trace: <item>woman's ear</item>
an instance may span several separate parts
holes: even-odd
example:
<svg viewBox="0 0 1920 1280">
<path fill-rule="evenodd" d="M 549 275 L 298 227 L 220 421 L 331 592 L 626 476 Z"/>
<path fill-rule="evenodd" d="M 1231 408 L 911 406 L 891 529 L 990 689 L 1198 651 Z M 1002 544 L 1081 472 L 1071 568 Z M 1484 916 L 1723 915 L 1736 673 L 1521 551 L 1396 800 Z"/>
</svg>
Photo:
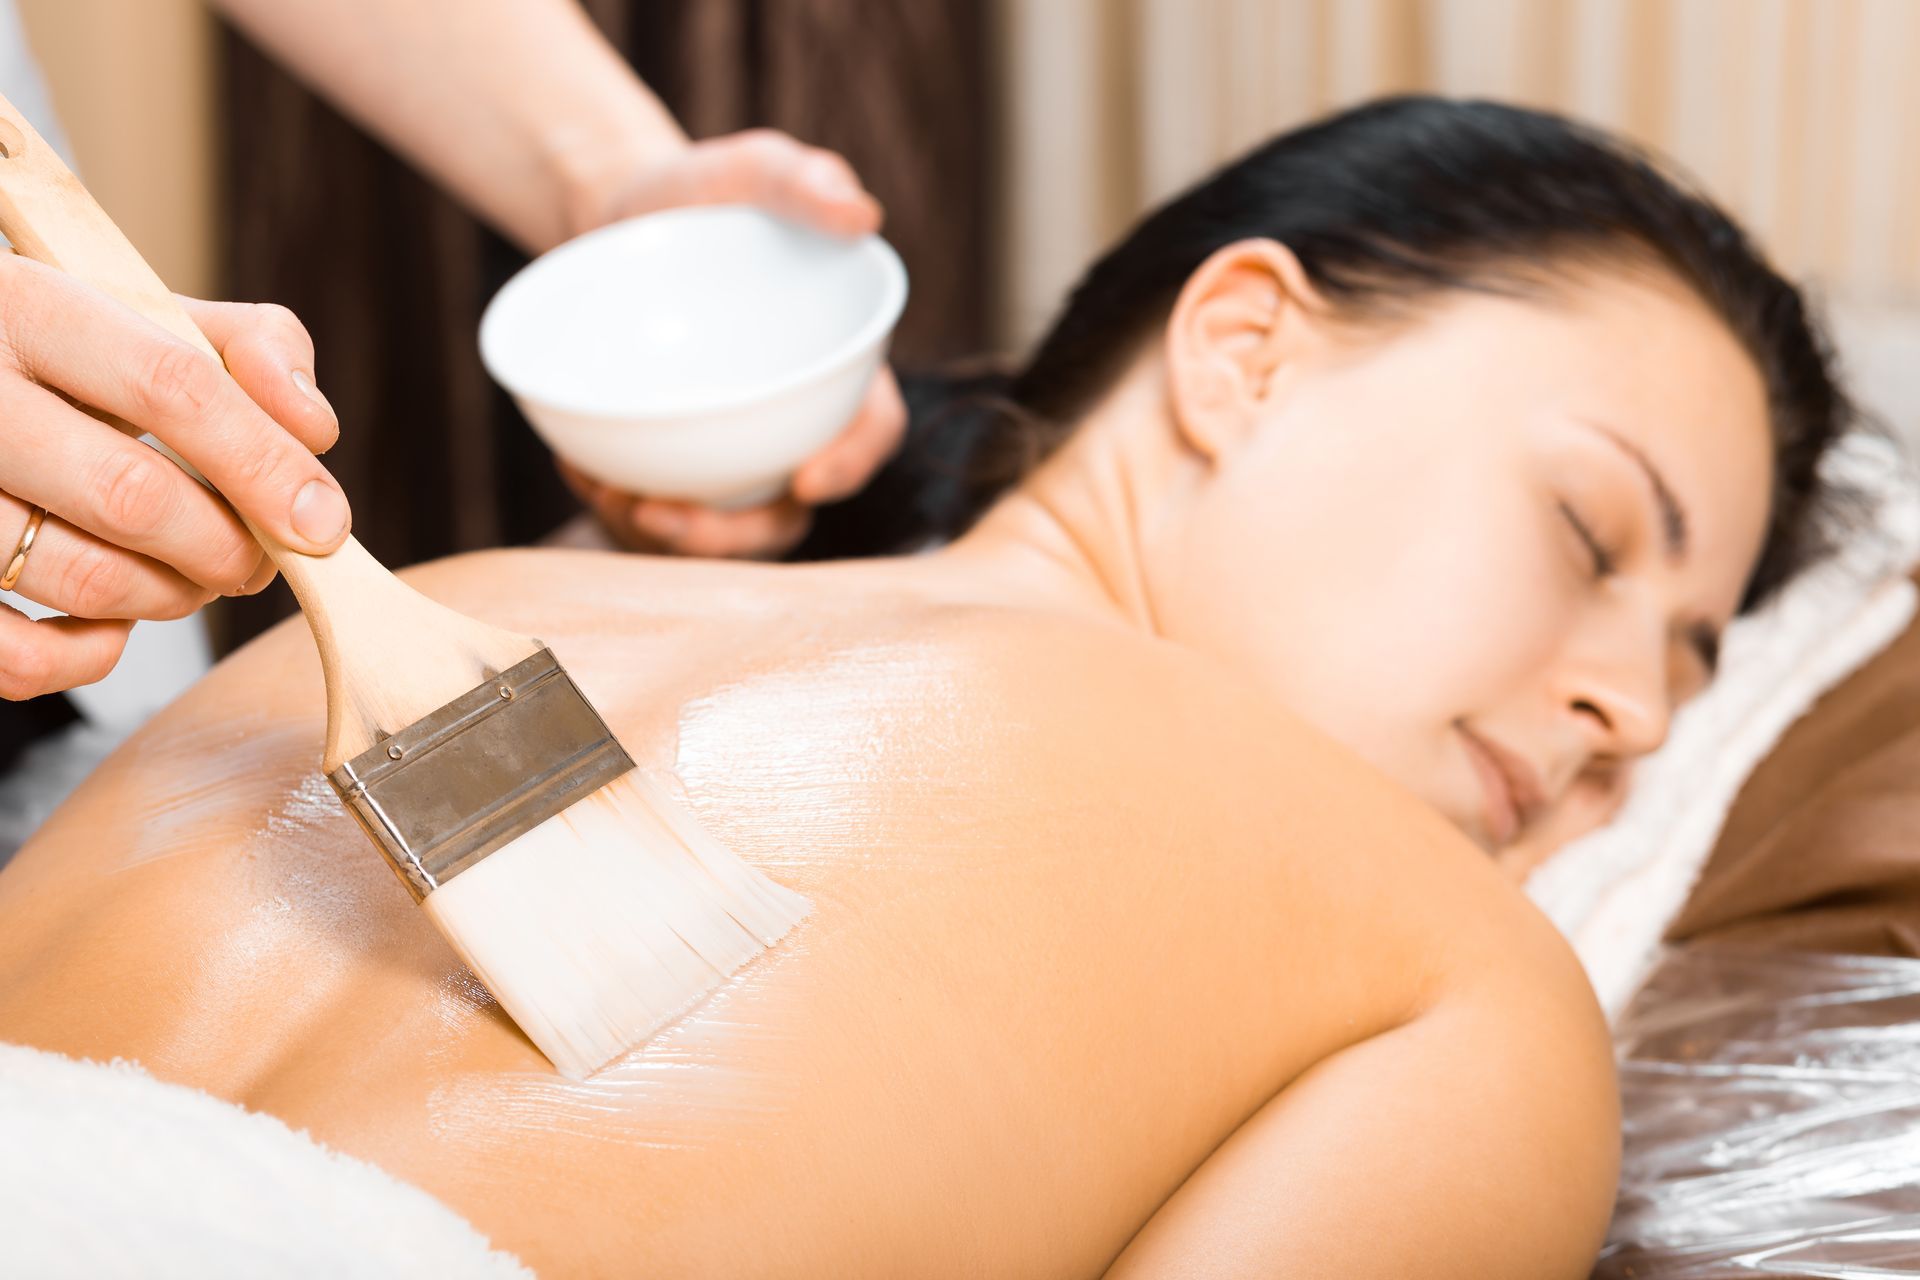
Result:
<svg viewBox="0 0 1920 1280">
<path fill-rule="evenodd" d="M 1298 350 L 1314 318 L 1327 308 L 1293 252 L 1271 239 L 1249 239 L 1219 248 L 1190 276 L 1174 306 L 1167 328 L 1166 355 L 1171 405 L 1177 429 L 1187 445 L 1211 461 L 1250 432 L 1275 371 Z"/>
</svg>

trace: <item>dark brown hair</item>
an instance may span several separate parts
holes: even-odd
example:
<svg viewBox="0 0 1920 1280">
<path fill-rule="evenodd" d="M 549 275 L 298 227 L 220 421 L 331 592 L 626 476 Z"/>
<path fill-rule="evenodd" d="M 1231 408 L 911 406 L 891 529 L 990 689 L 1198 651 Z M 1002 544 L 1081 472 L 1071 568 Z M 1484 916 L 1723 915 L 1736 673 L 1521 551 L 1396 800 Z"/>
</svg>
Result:
<svg viewBox="0 0 1920 1280">
<path fill-rule="evenodd" d="M 824 512 L 808 552 L 843 551 L 856 512 L 873 551 L 956 535 L 1065 439 L 1168 313 L 1189 276 L 1216 250 L 1240 240 L 1265 237 L 1287 245 L 1331 305 L 1363 317 L 1400 308 L 1441 290 L 1523 290 L 1570 262 L 1649 262 L 1687 286 L 1722 320 L 1752 358 L 1767 388 L 1775 461 L 1770 527 L 1741 606 L 1750 609 L 1827 549 L 1831 528 L 1816 471 L 1819 458 L 1853 415 L 1799 291 L 1774 271 L 1733 220 L 1642 152 L 1601 132 L 1550 113 L 1487 102 L 1412 96 L 1379 100 L 1276 137 L 1151 213 L 1086 273 L 1025 365 L 1012 375 L 906 380 L 913 425 L 901 455 L 849 513 Z"/>
</svg>

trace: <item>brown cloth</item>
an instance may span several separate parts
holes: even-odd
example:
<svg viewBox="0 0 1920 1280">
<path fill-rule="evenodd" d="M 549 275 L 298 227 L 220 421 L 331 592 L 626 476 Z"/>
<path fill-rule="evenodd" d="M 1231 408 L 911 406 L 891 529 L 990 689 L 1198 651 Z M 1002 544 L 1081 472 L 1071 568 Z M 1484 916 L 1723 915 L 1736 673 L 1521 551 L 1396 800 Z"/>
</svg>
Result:
<svg viewBox="0 0 1920 1280">
<path fill-rule="evenodd" d="M 1670 941 L 1707 940 L 1803 950 L 1920 957 L 1920 623 L 1915 623 L 1889 648 L 1822 698 L 1784 737 L 1748 779 L 1692 896 L 1667 935 Z"/>
</svg>

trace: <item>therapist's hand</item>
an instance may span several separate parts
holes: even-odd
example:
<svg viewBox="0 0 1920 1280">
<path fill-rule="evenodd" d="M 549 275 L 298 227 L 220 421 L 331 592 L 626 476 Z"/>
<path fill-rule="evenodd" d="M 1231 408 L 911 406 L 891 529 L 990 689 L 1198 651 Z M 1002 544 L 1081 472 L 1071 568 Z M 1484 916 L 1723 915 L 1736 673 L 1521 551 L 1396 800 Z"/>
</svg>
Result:
<svg viewBox="0 0 1920 1280">
<path fill-rule="evenodd" d="M 40 263 L 0 253 L 0 575 L 38 506 L 48 511 L 12 589 L 67 616 L 35 620 L 0 606 L 0 697 L 17 700 L 97 681 L 117 663 L 132 620 L 183 617 L 215 597 L 261 590 L 272 578 L 272 566 L 231 510 L 163 455 L 75 406 L 110 416 L 162 440 L 201 470 L 232 504 L 286 545 L 315 555 L 335 549 L 346 537 L 351 519 L 344 494 L 316 458 L 339 434 L 335 415 L 313 387 L 313 346 L 303 326 L 283 307 L 181 300 L 234 375 L 223 375 L 217 362 L 104 294 Z"/>
<path fill-rule="evenodd" d="M 630 549 L 707 556 L 773 557 L 785 553 L 805 535 L 814 506 L 852 496 L 899 447 L 908 415 L 891 370 L 880 370 L 859 409 L 836 438 L 796 470 L 787 498 L 742 511 L 719 511 L 699 504 L 655 499 L 602 485 L 561 461 L 561 474 L 616 541 Z M 859 236 L 878 231 L 883 212 L 842 157 L 772 130 L 758 129 L 691 143 L 647 165 L 599 211 L 604 222 L 686 204 L 749 203 L 834 235 Z"/>
<path fill-rule="evenodd" d="M 647 498 L 607 486 L 556 457 L 562 478 L 618 543 L 631 551 L 709 557 L 776 558 L 795 547 L 809 529 L 813 505 L 839 500 L 858 491 L 899 445 L 908 415 L 892 372 L 884 366 L 870 385 L 863 406 L 837 438 L 796 471 L 788 496 L 766 505 L 726 512 L 696 503 Z"/>
</svg>

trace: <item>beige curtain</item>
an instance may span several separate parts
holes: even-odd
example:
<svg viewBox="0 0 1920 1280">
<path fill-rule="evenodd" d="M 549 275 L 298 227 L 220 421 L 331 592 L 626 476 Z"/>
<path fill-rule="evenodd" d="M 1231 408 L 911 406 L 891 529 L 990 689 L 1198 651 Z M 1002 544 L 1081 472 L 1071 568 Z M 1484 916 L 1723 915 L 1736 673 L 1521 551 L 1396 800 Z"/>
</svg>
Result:
<svg viewBox="0 0 1920 1280">
<path fill-rule="evenodd" d="M 1559 109 L 1623 131 L 1674 158 L 1739 215 L 1786 268 L 1844 297 L 1886 305 L 1920 304 L 1920 0 L 1000 0 L 1006 159 L 1000 334 L 1011 345 L 1030 340 L 1084 264 L 1140 212 L 1250 144 L 1312 116 L 1385 93 L 1412 90 L 1487 96 Z"/>
<path fill-rule="evenodd" d="M 220 292 L 216 260 L 215 169 L 216 136 L 213 23 L 200 0 L 19 0 L 19 13 L 73 152 L 73 161 L 91 192 L 172 288 L 201 297 Z"/>
</svg>

